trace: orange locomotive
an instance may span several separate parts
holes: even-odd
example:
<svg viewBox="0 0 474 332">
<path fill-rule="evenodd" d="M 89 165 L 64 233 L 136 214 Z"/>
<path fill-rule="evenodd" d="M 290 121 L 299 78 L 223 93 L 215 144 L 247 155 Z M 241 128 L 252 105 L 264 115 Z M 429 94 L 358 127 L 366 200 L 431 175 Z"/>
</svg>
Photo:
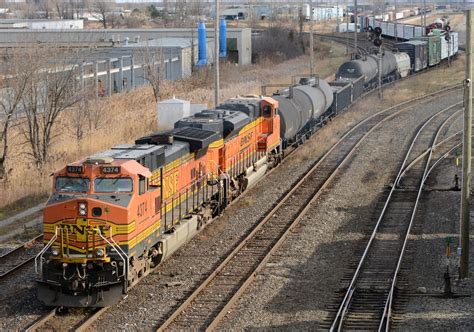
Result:
<svg viewBox="0 0 474 332">
<path fill-rule="evenodd" d="M 66 166 L 54 174 L 54 189 L 44 210 L 44 233 L 46 245 L 37 257 L 35 264 L 38 276 L 38 298 L 48 305 L 102 307 L 115 303 L 142 277 L 199 231 L 213 216 L 217 215 L 236 197 L 250 185 L 263 176 L 268 168 L 277 164 L 281 160 L 280 118 L 277 112 L 278 102 L 271 98 L 256 96 L 246 96 L 230 99 L 216 109 L 203 111 L 175 123 L 175 129 L 141 138 L 132 145 L 122 145 Z"/>
</svg>

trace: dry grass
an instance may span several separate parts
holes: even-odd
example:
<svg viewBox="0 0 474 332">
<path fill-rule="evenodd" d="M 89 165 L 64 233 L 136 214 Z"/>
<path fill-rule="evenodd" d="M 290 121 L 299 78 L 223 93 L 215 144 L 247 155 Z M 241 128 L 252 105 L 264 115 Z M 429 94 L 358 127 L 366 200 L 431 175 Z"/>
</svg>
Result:
<svg viewBox="0 0 474 332">
<path fill-rule="evenodd" d="M 137 138 L 157 130 L 156 107 L 151 87 L 142 87 L 133 91 L 104 98 L 89 106 L 102 111 L 102 126 L 86 131 L 82 139 L 78 140 L 74 134 L 77 121 L 73 120 L 72 111 L 63 113 L 55 128 L 58 135 L 53 142 L 51 160 L 48 164 L 45 178 L 41 178 L 33 166 L 27 153 L 28 148 L 18 127 L 12 137 L 12 144 L 14 152 L 9 161 L 9 166 L 12 170 L 8 182 L 3 184 L 0 193 L 0 213 L 8 210 L 7 205 L 22 198 L 29 202 L 29 196 L 44 195 L 49 192 L 51 185 L 50 179 L 47 175 L 66 164 L 122 143 L 131 143 Z M 292 75 L 308 73 L 309 59 L 306 55 L 282 63 L 264 62 L 259 64 L 242 67 L 231 64 L 223 64 L 221 70 L 221 81 L 220 100 L 224 100 L 240 94 L 261 94 L 261 84 L 291 82 Z M 212 70 L 203 69 L 191 78 L 182 81 L 166 82 L 162 85 L 162 99 L 174 97 L 190 100 L 194 103 L 204 103 L 210 106 L 213 105 Z M 329 42 L 317 42 L 316 70 L 323 78 L 335 72 L 340 64 L 345 61 L 343 46 Z"/>
</svg>

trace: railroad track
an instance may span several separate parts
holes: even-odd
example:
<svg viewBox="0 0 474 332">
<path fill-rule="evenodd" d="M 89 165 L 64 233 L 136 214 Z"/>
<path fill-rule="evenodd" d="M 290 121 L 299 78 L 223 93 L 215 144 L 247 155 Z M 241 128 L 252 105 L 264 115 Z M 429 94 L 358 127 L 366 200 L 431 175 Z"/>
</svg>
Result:
<svg viewBox="0 0 474 332">
<path fill-rule="evenodd" d="M 426 179 L 433 168 L 438 162 L 432 163 L 434 149 L 438 144 L 441 132 L 445 129 L 448 123 L 460 115 L 460 102 L 433 114 L 418 130 L 408 150 L 397 175 L 390 190 L 386 195 L 385 202 L 371 235 L 360 259 L 352 263 L 355 270 L 351 277 L 346 277 L 343 281 L 341 299 L 338 306 L 333 307 L 333 316 L 326 327 L 331 331 L 338 330 L 388 330 L 393 309 L 392 305 L 397 291 L 401 292 L 408 287 L 406 278 L 400 276 L 401 267 L 404 256 L 408 238 L 412 230 L 417 209 Z M 459 132 L 445 139 L 442 143 L 447 143 L 459 138 Z"/>
<path fill-rule="evenodd" d="M 2 280 L 9 275 L 18 270 L 27 264 L 33 261 L 35 256 L 41 249 L 43 245 L 42 239 L 44 238 L 42 234 L 25 243 L 0 256 L 0 280 Z"/>
<path fill-rule="evenodd" d="M 85 331 L 104 313 L 108 310 L 108 306 L 103 308 L 74 308 L 69 310 L 61 308 L 55 308 L 46 313 L 26 329 L 26 332 L 31 332 L 45 330 L 53 330 L 70 331 L 81 332 Z"/>
<path fill-rule="evenodd" d="M 158 331 L 192 328 L 199 330 L 216 328 L 220 322 L 263 267 L 273 252 L 275 252 L 288 234 L 328 185 L 336 176 L 341 168 L 351 157 L 363 140 L 374 130 L 384 122 L 419 103 L 435 98 L 437 93 L 417 98 L 377 113 L 357 124 L 336 143 L 280 201 L 253 230 L 204 281 L 169 317 L 158 329 Z"/>
</svg>

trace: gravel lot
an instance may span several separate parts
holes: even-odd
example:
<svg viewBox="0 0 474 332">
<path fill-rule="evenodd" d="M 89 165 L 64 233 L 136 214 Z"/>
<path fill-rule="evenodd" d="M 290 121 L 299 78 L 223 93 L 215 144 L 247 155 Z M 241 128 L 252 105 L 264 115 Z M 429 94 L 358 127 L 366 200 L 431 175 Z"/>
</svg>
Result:
<svg viewBox="0 0 474 332">
<path fill-rule="evenodd" d="M 306 218 L 268 265 L 264 272 L 242 300 L 223 327 L 228 328 L 270 327 L 311 328 L 325 316 L 324 309 L 340 279 L 344 257 L 349 255 L 362 238 L 378 195 L 388 181 L 401 151 L 416 123 L 427 117 L 429 104 L 425 104 L 420 110 L 397 118 L 373 134 L 335 185 L 308 214 Z M 96 324 L 95 330 L 153 330 L 199 283 L 274 204 L 283 193 L 291 188 L 292 183 L 340 137 L 356 122 L 379 109 L 387 107 L 389 103 L 379 104 L 373 98 L 354 106 L 352 110 L 340 116 L 320 131 L 289 160 L 249 191 L 224 214 L 132 290 L 127 298 L 109 310 Z M 41 306 L 35 298 L 32 280 L 33 270 L 3 285 L 8 291 L 2 294 L 2 330 L 22 330 L 47 309 Z M 436 104 L 440 107 L 460 95 L 454 94 Z"/>
</svg>

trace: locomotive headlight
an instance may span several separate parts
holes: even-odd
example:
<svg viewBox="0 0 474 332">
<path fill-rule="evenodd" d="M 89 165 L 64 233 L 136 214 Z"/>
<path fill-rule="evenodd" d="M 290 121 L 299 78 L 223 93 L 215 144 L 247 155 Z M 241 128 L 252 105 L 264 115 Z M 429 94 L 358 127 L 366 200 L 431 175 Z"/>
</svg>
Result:
<svg viewBox="0 0 474 332">
<path fill-rule="evenodd" d="M 104 250 L 102 249 L 97 249 L 96 252 L 96 256 L 99 257 L 103 257 L 104 255 Z"/>
<path fill-rule="evenodd" d="M 59 256 L 59 249 L 55 248 L 53 248 L 52 251 L 51 250 L 53 256 Z"/>
<path fill-rule="evenodd" d="M 87 203 L 83 202 L 78 204 L 79 215 L 83 216 L 87 215 Z"/>
</svg>

